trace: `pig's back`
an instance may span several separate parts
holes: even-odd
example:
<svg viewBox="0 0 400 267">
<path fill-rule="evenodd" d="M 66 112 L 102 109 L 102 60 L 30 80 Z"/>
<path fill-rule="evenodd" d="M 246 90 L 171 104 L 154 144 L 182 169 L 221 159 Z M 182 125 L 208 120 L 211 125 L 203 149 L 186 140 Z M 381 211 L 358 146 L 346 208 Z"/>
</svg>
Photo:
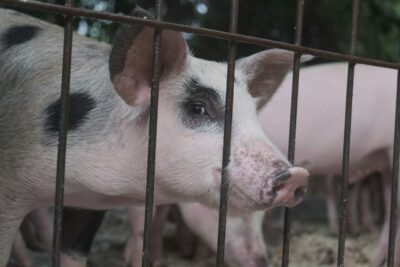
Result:
<svg viewBox="0 0 400 267">
<path fill-rule="evenodd" d="M 0 154 L 12 150 L 15 155 L 15 149 L 28 151 L 32 145 L 42 145 L 51 150 L 56 147 L 58 126 L 54 115 L 59 112 L 62 66 L 63 42 L 63 29 L 59 27 L 11 10 L 0 9 Z M 90 142 L 105 129 L 109 114 L 119 100 L 108 77 L 108 64 L 109 46 L 74 34 L 73 38 L 70 99 L 71 109 L 71 117 L 79 119 L 79 125 L 70 125 L 69 138 L 69 144 L 84 140 Z M 99 116 L 92 116 L 95 112 Z"/>
<path fill-rule="evenodd" d="M 0 180 L 4 177 L 17 183 L 22 179 L 36 180 L 35 186 L 39 188 L 36 192 L 53 192 L 58 138 L 58 116 L 60 112 L 60 98 L 63 45 L 63 29 L 58 27 L 10 10 L 0 9 Z M 73 39 L 70 96 L 70 115 L 68 137 L 66 184 L 70 181 L 87 179 L 90 175 L 98 177 L 110 177 L 116 174 L 120 164 L 124 164 L 123 160 L 110 160 L 110 154 L 114 159 L 123 155 L 120 148 L 123 144 L 124 131 L 117 127 L 125 117 L 129 116 L 130 109 L 122 103 L 122 99 L 117 95 L 109 78 L 108 62 L 110 46 L 74 34 Z M 19 27 L 27 27 L 22 30 L 32 33 L 32 27 L 37 28 L 34 34 L 19 40 L 20 35 L 16 34 L 13 41 L 6 43 L 10 29 L 19 33 Z"/>
<path fill-rule="evenodd" d="M 305 165 L 313 174 L 340 173 L 342 156 L 347 76 L 347 63 L 333 63 L 302 68 L 300 75 L 296 147 L 295 164 Z M 351 140 L 351 164 L 355 163 L 367 154 L 379 148 L 391 146 L 393 137 L 394 114 L 396 79 L 396 71 L 393 70 L 362 65 L 356 65 L 354 84 L 352 131 Z M 264 129 L 273 142 L 286 154 L 287 150 L 289 125 L 292 75 L 289 74 L 271 100 L 261 112 L 260 117 Z"/>
</svg>

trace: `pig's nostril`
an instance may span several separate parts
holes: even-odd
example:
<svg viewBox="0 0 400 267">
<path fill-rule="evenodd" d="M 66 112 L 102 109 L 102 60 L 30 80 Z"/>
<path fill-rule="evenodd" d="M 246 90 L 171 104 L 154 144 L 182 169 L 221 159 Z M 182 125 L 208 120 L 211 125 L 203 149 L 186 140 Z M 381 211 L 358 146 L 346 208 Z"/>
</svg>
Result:
<svg viewBox="0 0 400 267">
<path fill-rule="evenodd" d="M 300 187 L 296 189 L 294 193 L 295 199 L 297 201 L 303 198 L 304 198 L 304 197 L 306 194 L 306 188 L 302 187 Z"/>
<path fill-rule="evenodd" d="M 292 176 L 290 172 L 289 171 L 285 171 L 281 173 L 280 173 L 274 177 L 274 180 L 279 182 L 283 182 L 287 180 Z"/>
<path fill-rule="evenodd" d="M 274 196 L 274 198 L 277 194 L 279 190 L 280 191 L 284 186 L 284 184 L 280 184 L 275 186 L 274 186 L 271 191 L 270 195 Z"/>
</svg>

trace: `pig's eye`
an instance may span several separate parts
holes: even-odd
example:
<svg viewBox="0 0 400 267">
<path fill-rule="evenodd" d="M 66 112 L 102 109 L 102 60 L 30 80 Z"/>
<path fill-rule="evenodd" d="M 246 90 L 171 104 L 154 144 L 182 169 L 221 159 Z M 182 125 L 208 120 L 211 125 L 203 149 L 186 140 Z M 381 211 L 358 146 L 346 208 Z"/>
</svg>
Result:
<svg viewBox="0 0 400 267">
<path fill-rule="evenodd" d="M 195 102 L 190 104 L 190 112 L 195 115 L 204 115 L 209 116 L 209 115 L 206 109 L 206 105 L 204 103 L 200 102 Z"/>
</svg>

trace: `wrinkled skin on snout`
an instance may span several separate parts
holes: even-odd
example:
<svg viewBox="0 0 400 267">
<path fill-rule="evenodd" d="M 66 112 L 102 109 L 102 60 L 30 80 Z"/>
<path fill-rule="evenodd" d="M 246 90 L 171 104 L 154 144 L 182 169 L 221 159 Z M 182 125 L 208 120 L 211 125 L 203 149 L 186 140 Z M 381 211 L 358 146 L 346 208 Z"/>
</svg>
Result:
<svg viewBox="0 0 400 267">
<path fill-rule="evenodd" d="M 154 29 L 137 25 L 124 25 L 117 34 L 112 47 L 75 35 L 72 54 L 69 126 L 65 181 L 65 205 L 90 209 L 106 209 L 119 206 L 140 205 L 145 201 L 152 52 Z M 60 106 L 60 94 L 63 34 L 61 28 L 6 9 L 0 9 L 0 155 L 0 266 L 4 266 L 9 254 L 14 236 L 22 219 L 30 210 L 53 204 Z M 181 33 L 164 29 L 161 36 L 160 59 L 160 91 L 155 180 L 155 204 L 189 201 L 198 201 L 213 207 L 218 205 L 221 177 L 222 146 L 227 64 L 198 59 L 190 54 Z M 247 212 L 279 206 L 293 206 L 299 203 L 306 192 L 308 181 L 308 171 L 290 165 L 264 134 L 257 117 L 257 112 L 268 100 L 292 66 L 293 53 L 281 50 L 268 50 L 237 60 L 235 76 L 235 94 L 232 130 L 231 159 L 228 169 L 230 180 L 229 206 L 231 211 Z M 150 16 L 138 9 L 134 15 L 144 17 Z"/>
</svg>

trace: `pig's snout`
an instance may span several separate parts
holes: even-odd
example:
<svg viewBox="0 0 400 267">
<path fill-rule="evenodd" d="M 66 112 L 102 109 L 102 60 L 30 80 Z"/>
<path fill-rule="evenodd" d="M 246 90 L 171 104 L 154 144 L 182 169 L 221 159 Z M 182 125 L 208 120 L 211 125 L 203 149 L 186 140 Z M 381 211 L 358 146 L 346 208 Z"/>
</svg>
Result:
<svg viewBox="0 0 400 267">
<path fill-rule="evenodd" d="M 303 199 L 306 193 L 308 185 L 309 177 L 308 171 L 302 168 L 298 167 L 292 167 L 287 170 L 272 177 L 265 187 L 261 191 L 261 198 L 267 205 L 292 207 L 300 203 Z"/>
</svg>

